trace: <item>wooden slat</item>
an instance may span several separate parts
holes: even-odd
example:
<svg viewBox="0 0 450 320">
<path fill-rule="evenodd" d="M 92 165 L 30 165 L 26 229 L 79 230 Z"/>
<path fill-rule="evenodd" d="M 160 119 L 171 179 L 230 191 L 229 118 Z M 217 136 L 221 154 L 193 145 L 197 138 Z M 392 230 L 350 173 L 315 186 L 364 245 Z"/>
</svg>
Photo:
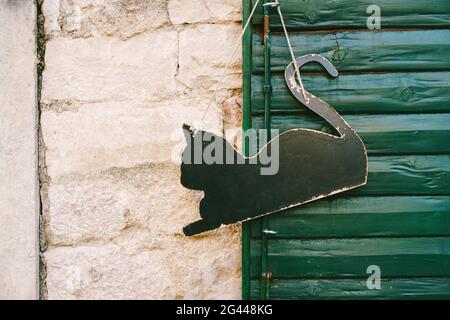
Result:
<svg viewBox="0 0 450 320">
<path fill-rule="evenodd" d="M 348 197 L 344 198 L 335 196 L 331 199 L 325 199 L 271 215 L 268 228 L 276 232 L 270 238 L 325 238 L 407 236 L 450 236 L 450 196 L 434 197 Z M 259 221 L 252 225 L 252 237 L 259 237 L 261 233 L 261 227 Z"/>
<path fill-rule="evenodd" d="M 401 156 L 379 157 L 369 157 L 369 167 L 368 184 L 362 187 L 349 191 L 348 194 L 367 195 L 450 195 L 450 156 L 444 155 L 442 156 Z"/>
<path fill-rule="evenodd" d="M 366 283 L 366 279 L 347 279 L 325 280 L 273 280 L 270 285 L 269 291 L 270 299 L 312 299 L 316 300 L 325 299 L 410 299 L 418 300 L 427 299 L 450 299 L 450 278 L 409 278 L 387 279 L 381 279 L 381 290 L 368 290 Z M 251 298 L 258 300 L 260 284 L 258 281 L 252 281 L 251 285 L 252 289 Z"/>
<path fill-rule="evenodd" d="M 269 240 L 268 249 L 268 264 L 272 272 L 272 278 L 308 278 L 331 277 L 347 278 L 356 277 L 367 277 L 367 266 L 376 265 L 380 267 L 382 277 L 405 277 L 450 276 L 450 237 L 424 237 L 422 238 L 379 238 L 345 239 L 295 240 L 279 239 Z M 252 276 L 260 275 L 258 259 L 253 259 Z M 254 241 L 252 248 L 252 256 L 260 255 L 259 246 L 259 241 Z"/>
<path fill-rule="evenodd" d="M 450 72 L 420 72 L 418 73 L 397 73 L 343 74 L 335 79 L 320 74 L 314 75 L 304 74 L 302 79 L 306 89 L 331 105 L 342 114 L 361 113 L 379 114 L 384 113 L 411 113 L 450 112 Z M 271 112 L 305 112 L 305 107 L 293 97 L 288 90 L 283 76 L 279 74 L 271 78 L 273 87 L 271 105 Z M 263 77 L 259 75 L 252 75 L 252 104 L 253 112 L 264 112 Z"/>
<path fill-rule="evenodd" d="M 405 154 L 450 153 L 450 114 L 412 114 L 410 115 L 345 115 L 344 118 L 358 133 L 365 144 L 370 155 L 381 154 Z M 332 133 L 332 128 L 322 119 L 316 116 L 300 114 L 289 114 L 287 115 L 275 115 L 271 117 L 271 128 L 280 130 L 280 132 L 296 128 L 305 128 Z M 263 116 L 255 116 L 253 119 L 253 127 L 257 129 L 264 128 L 264 121 Z"/>
<path fill-rule="evenodd" d="M 367 28 L 367 18 L 371 15 L 366 13 L 369 5 L 376 4 L 381 8 L 382 28 L 391 27 L 441 27 L 450 25 L 450 2 L 446 0 L 417 1 L 399 0 L 379 0 L 375 1 L 371 0 L 321 0 L 309 1 L 287 0 L 280 1 L 282 10 L 286 25 L 291 29 L 300 29 L 363 28 Z M 275 10 L 272 15 L 271 24 L 272 27 L 281 27 L 281 23 Z M 259 8 L 253 20 L 254 24 L 262 24 L 262 8 Z"/>
<path fill-rule="evenodd" d="M 297 55 L 313 53 L 320 54 L 331 60 L 339 71 L 413 71 L 450 70 L 450 30 L 439 30 L 387 31 L 379 32 L 361 31 L 328 33 L 291 33 L 290 37 L 295 51 Z M 273 71 L 283 71 L 291 61 L 284 34 L 272 34 L 271 61 Z M 253 42 L 253 70 L 259 72 L 264 70 L 262 39 L 260 35 L 254 33 Z M 316 65 L 307 65 L 301 71 L 312 70 L 322 70 Z"/>
</svg>

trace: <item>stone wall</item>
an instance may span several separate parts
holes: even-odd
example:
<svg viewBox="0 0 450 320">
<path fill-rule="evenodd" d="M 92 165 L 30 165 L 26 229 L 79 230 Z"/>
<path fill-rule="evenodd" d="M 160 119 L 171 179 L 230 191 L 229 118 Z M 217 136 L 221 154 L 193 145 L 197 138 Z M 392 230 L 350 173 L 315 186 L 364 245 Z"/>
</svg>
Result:
<svg viewBox="0 0 450 320">
<path fill-rule="evenodd" d="M 40 122 L 42 134 L 41 149 L 42 162 L 41 189 L 46 244 L 43 248 L 46 273 L 43 291 L 47 299 L 117 298 L 134 299 L 216 299 L 241 298 L 241 259 L 240 226 L 232 226 L 192 238 L 185 238 L 182 232 L 183 225 L 198 219 L 198 205 L 203 193 L 181 187 L 179 166 L 171 161 L 175 144 L 180 146 L 181 126 L 185 122 L 214 132 L 222 132 L 225 119 L 234 119 L 239 112 L 241 79 L 239 51 L 203 123 L 199 122 L 241 30 L 241 0 L 44 0 L 42 10 L 45 20 L 45 69 L 43 73 Z"/>
</svg>

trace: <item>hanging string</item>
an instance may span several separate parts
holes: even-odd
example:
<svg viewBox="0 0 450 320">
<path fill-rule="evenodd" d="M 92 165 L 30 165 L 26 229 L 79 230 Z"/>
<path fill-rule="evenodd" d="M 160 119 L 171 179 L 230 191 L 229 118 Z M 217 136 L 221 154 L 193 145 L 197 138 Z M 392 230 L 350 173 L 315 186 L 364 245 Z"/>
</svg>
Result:
<svg viewBox="0 0 450 320">
<path fill-rule="evenodd" d="M 203 123 L 206 116 L 215 97 L 218 90 L 219 90 L 220 86 L 226 75 L 230 66 L 233 61 L 234 56 L 236 52 L 240 46 L 242 41 L 242 39 L 247 29 L 250 24 L 252 18 L 258 5 L 260 0 L 256 0 L 251 12 L 248 18 L 238 39 L 236 45 L 233 50 L 229 60 L 221 76 L 214 89 L 206 109 L 203 114 L 201 121 Z"/>
<path fill-rule="evenodd" d="M 304 100 L 305 100 L 308 104 L 309 100 L 306 96 L 306 95 L 301 77 L 299 68 L 293 50 L 289 37 L 287 30 L 281 10 L 279 1 L 275 0 L 272 4 L 272 6 L 276 6 L 277 8 L 278 15 L 279 15 L 283 30 L 286 38 L 290 53 L 293 64 L 294 64 L 296 76 L 300 86 Z"/>
<path fill-rule="evenodd" d="M 216 94 L 220 87 L 226 75 L 236 53 L 242 41 L 242 39 L 246 31 L 249 26 L 260 0 L 256 0 L 254 5 L 248 18 L 238 39 L 230 57 L 219 80 L 216 85 L 209 101 L 207 107 L 204 112 L 201 119 L 202 124 L 216 96 Z M 289 49 L 292 61 L 294 65 L 297 78 L 304 98 L 308 104 L 309 100 L 306 95 L 301 77 L 299 68 L 294 54 L 287 30 L 278 0 L 273 1 L 275 2 L 270 2 L 263 5 L 269 5 L 275 7 L 277 7 L 277 11 L 279 16 L 287 42 Z"/>
</svg>

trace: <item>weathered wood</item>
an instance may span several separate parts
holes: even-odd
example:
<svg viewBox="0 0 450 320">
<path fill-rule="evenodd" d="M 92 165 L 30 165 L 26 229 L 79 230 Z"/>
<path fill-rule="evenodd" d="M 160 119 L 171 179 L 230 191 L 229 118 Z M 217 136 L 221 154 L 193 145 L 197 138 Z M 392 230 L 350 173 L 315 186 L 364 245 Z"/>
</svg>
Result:
<svg viewBox="0 0 450 320">
<path fill-rule="evenodd" d="M 380 238 L 346 239 L 295 240 L 279 239 L 269 240 L 268 251 L 269 265 L 271 269 L 273 278 L 297 278 L 338 277 L 342 278 L 361 277 L 367 277 L 367 267 L 371 265 L 378 265 L 382 272 L 382 277 L 416 277 L 439 276 L 450 276 L 450 237 L 425 237 L 421 238 Z M 252 276 L 256 276 L 260 274 L 258 259 L 253 259 Z M 259 241 L 255 240 L 252 246 L 252 255 L 257 257 L 259 253 Z"/>
<path fill-rule="evenodd" d="M 440 156 L 428 156 L 401 156 L 379 157 L 369 157 L 369 169 L 368 184 L 360 188 L 348 191 L 348 195 L 352 194 L 363 195 L 450 195 L 450 156 L 446 155 Z"/>
<path fill-rule="evenodd" d="M 450 236 L 450 196 L 426 197 L 349 197 L 343 198 L 341 196 L 315 202 L 272 215 L 270 219 L 268 228 L 276 233 L 269 236 L 273 238 L 334 238 L 357 237 L 427 236 Z M 259 223 L 253 223 L 252 228 L 252 237 L 258 237 L 262 234 Z"/>
<path fill-rule="evenodd" d="M 286 25 L 291 29 L 320 29 L 343 28 L 347 29 L 356 28 L 367 28 L 367 18 L 372 14 L 367 14 L 367 10 L 368 6 L 375 4 L 379 6 L 381 10 L 381 24 L 382 28 L 391 27 L 445 27 L 450 26 L 450 2 L 446 0 L 417 1 L 399 0 L 379 0 L 375 1 L 369 0 L 320 0 L 310 1 L 285 0 L 280 1 L 282 10 Z M 274 10 L 271 16 L 271 26 L 274 28 L 281 26 L 279 18 Z M 259 7 L 253 20 L 254 24 L 262 24 L 262 8 Z"/>
<path fill-rule="evenodd" d="M 374 3 L 368 0 L 318 0 L 312 1 L 284 0 L 281 2 L 296 56 L 312 53 L 321 54 L 332 61 L 340 73 L 338 79 L 328 79 L 318 65 L 305 66 L 302 71 L 305 88 L 335 107 L 362 137 L 370 154 L 368 184 L 364 187 L 273 215 L 268 220 L 268 228 L 279 233 L 270 236 L 268 269 L 274 273 L 268 291 L 271 299 L 405 299 L 450 298 L 450 130 L 450 2 L 446 0 L 415 1 L 397 0 L 381 0 Z M 278 19 L 273 11 L 271 22 L 273 28 L 271 54 L 272 71 L 280 73 L 272 75 L 272 127 L 284 130 L 301 127 L 330 132 L 329 126 L 294 100 L 288 92 L 282 75 L 291 58 Z M 260 73 L 264 70 L 262 39 L 257 25 L 253 38 L 253 59 L 245 61 L 252 64 L 252 97 L 253 125 L 262 129 L 263 97 Z M 251 298 L 260 298 L 261 264 L 259 242 L 261 227 L 254 221 L 253 227 L 251 276 L 256 280 L 251 283 Z M 382 30 L 375 32 L 366 29 L 367 7 L 373 4 L 380 6 Z M 368 290 L 366 268 L 371 264 L 380 265 L 382 274 L 382 290 Z M 253 23 L 261 23 L 260 10 Z M 433 30 L 419 30 L 415 28 L 437 28 Z"/>
<path fill-rule="evenodd" d="M 294 51 L 297 56 L 313 53 L 322 55 L 332 61 L 339 72 L 344 71 L 354 72 L 359 71 L 411 71 L 450 70 L 450 30 L 414 30 L 412 31 L 385 31 L 381 32 L 361 31 L 326 33 L 290 33 L 290 37 Z M 283 71 L 291 61 L 284 34 L 280 33 L 272 35 L 271 59 L 272 71 Z M 264 63 L 262 41 L 261 35 L 253 34 L 253 71 L 264 72 Z M 303 67 L 302 71 L 322 70 L 316 64 Z"/>
<path fill-rule="evenodd" d="M 362 279 L 306 280 L 289 279 L 271 281 L 269 291 L 271 299 L 344 299 L 413 299 L 417 300 L 428 299 L 450 299 L 450 278 L 408 278 L 386 279 L 381 278 L 381 290 L 368 290 L 366 283 L 366 278 Z M 251 299 L 258 299 L 259 295 L 260 283 L 257 281 L 252 281 L 251 286 L 252 290 L 251 295 Z"/>
<path fill-rule="evenodd" d="M 330 78 L 322 74 L 304 74 L 302 78 L 305 88 L 331 105 L 339 112 L 344 114 L 361 113 L 379 114 L 384 113 L 417 113 L 450 112 L 450 72 L 420 72 L 418 73 L 381 73 L 359 74 L 343 74 L 336 78 Z M 272 88 L 271 112 L 304 112 L 308 110 L 294 98 L 287 88 L 283 75 L 272 76 Z M 253 112 L 260 113 L 264 111 L 263 86 L 263 77 L 259 75 L 252 75 L 252 94 Z"/>
<path fill-rule="evenodd" d="M 409 115 L 348 115 L 344 116 L 345 120 L 354 128 L 364 142 L 369 154 L 405 154 L 450 153 L 450 114 L 413 114 Z M 322 119 L 314 115 L 296 114 L 290 114 L 288 115 L 279 115 L 271 117 L 271 125 L 272 129 L 278 129 L 282 132 L 294 128 L 307 128 L 326 132 L 333 133 L 332 128 Z M 253 127 L 258 129 L 263 128 L 263 119 L 260 115 L 253 117 Z"/>
</svg>

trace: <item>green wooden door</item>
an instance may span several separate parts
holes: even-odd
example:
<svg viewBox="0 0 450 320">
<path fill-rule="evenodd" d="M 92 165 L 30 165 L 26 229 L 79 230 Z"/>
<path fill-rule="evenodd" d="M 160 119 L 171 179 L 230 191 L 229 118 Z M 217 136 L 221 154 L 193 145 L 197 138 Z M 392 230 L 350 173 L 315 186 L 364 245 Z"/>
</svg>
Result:
<svg viewBox="0 0 450 320">
<path fill-rule="evenodd" d="M 245 224 L 243 228 L 243 298 L 248 299 L 323 299 L 370 298 L 389 299 L 416 298 L 450 298 L 450 0 L 413 1 L 401 0 L 280 0 L 296 55 L 319 53 L 331 60 L 341 74 L 337 79 L 329 79 L 316 65 L 302 68 L 305 87 L 337 109 L 361 136 L 369 153 L 369 183 L 363 187 Z M 290 95 L 284 83 L 283 70 L 291 60 L 275 9 L 271 14 L 271 80 L 273 88 L 270 104 L 270 127 L 283 131 L 298 127 L 327 131 L 328 127 L 323 120 L 308 111 Z M 244 128 L 264 128 L 264 59 L 262 15 L 261 6 L 253 20 L 252 29 L 245 35 L 243 48 L 244 100 Z M 381 30 L 367 30 L 367 7 L 374 4 L 381 8 Z M 381 290 L 367 288 L 367 268 L 373 264 L 381 269 Z M 248 17 L 252 4 L 250 0 L 244 0 L 244 19 Z M 264 228 L 277 232 L 273 234 L 261 233 Z"/>
</svg>

